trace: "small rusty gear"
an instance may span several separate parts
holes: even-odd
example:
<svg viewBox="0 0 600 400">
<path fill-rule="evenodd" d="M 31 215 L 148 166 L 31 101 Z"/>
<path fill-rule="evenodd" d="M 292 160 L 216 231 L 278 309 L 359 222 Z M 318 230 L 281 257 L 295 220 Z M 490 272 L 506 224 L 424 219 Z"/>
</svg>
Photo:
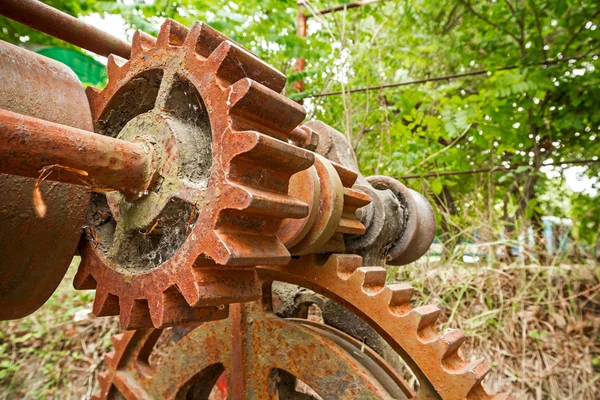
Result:
<svg viewBox="0 0 600 400">
<path fill-rule="evenodd" d="M 171 20 L 166 20 L 156 39 L 138 31 L 134 36 L 130 61 L 110 55 L 107 66 L 109 82 L 102 91 L 88 89 L 88 95 L 96 132 L 121 139 L 143 143 L 153 155 L 155 173 L 148 177 L 148 190 L 133 196 L 114 192 L 93 195 L 86 235 L 80 246 L 82 260 L 74 284 L 77 289 L 97 289 L 93 312 L 99 316 L 120 314 L 122 328 L 162 327 L 227 317 L 227 304 L 257 299 L 260 293 L 254 265 L 286 264 L 291 255 L 276 234 L 283 219 L 305 218 L 309 212 L 306 204 L 288 195 L 290 176 L 313 165 L 314 154 L 290 143 L 292 138 L 303 137 L 304 133 L 298 126 L 305 117 L 304 108 L 278 93 L 284 88 L 285 77 L 252 54 L 205 24 L 196 22 L 190 30 Z"/>
<path fill-rule="evenodd" d="M 385 286 L 385 269 L 380 267 L 363 267 L 360 256 L 344 255 L 319 256 L 311 255 L 294 260 L 287 267 L 275 266 L 258 267 L 257 271 L 263 286 L 263 297 L 259 303 L 232 306 L 234 310 L 228 320 L 210 322 L 195 328 L 183 339 L 170 347 L 157 365 L 150 366 L 149 359 L 161 330 L 144 330 L 116 335 L 113 340 L 116 349 L 105 358 L 108 371 L 99 376 L 101 392 L 95 399 L 112 399 L 121 394 L 130 399 L 165 398 L 185 397 L 194 387 L 194 392 L 207 396 L 219 375 L 225 370 L 229 388 L 236 398 L 263 399 L 276 392 L 268 378 L 273 369 L 284 370 L 299 378 L 325 399 L 388 398 L 495 400 L 513 399 L 509 394 L 490 395 L 482 388 L 482 380 L 490 368 L 486 360 L 464 361 L 458 353 L 465 336 L 460 330 L 449 330 L 439 335 L 434 326 L 440 311 L 436 306 L 410 307 L 413 287 L 403 283 Z M 409 367 L 420 383 L 417 392 L 408 386 L 382 358 L 358 345 L 345 335 L 321 324 L 281 319 L 272 314 L 271 285 L 275 280 L 309 288 L 345 306 L 376 330 Z"/>
<path fill-rule="evenodd" d="M 361 235 L 365 233 L 365 227 L 356 217 L 357 209 L 366 205 L 371 201 L 370 197 L 360 192 L 351 189 L 359 175 L 341 165 L 326 159 L 322 155 L 315 154 L 315 165 L 310 168 L 295 175 L 290 182 L 290 195 L 303 201 L 309 205 L 309 215 L 302 219 L 288 219 L 283 222 L 279 230 L 278 235 L 294 256 L 316 253 L 341 253 L 345 251 L 344 235 Z"/>
</svg>

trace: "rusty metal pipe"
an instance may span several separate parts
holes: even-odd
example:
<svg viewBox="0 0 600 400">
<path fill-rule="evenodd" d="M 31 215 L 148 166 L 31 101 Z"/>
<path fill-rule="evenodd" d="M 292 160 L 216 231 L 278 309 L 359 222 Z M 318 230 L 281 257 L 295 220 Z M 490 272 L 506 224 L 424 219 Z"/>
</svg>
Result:
<svg viewBox="0 0 600 400">
<path fill-rule="evenodd" d="M 147 188 L 152 175 L 152 149 L 146 144 L 129 142 L 62 125 L 0 109 L 0 173 L 10 174 L 37 178 L 44 167 L 55 165 L 47 179 L 57 181 L 100 188 L 113 189 L 132 194 L 142 193 Z M 84 173 L 75 170 L 86 171 Z"/>
<path fill-rule="evenodd" d="M 1 0 L 0 5 L 0 14 L 8 18 L 42 32 L 77 46 L 106 57 L 112 53 L 124 58 L 129 59 L 131 50 L 131 45 L 97 28 L 41 2 L 36 0 Z"/>
</svg>

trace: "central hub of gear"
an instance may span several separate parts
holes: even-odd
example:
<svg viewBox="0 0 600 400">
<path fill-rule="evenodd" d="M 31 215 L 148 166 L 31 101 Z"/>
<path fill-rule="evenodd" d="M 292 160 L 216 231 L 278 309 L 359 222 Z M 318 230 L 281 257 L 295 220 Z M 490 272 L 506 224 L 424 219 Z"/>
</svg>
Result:
<svg viewBox="0 0 600 400">
<path fill-rule="evenodd" d="M 152 111 L 135 117 L 127 124 L 118 137 L 123 140 L 134 141 L 144 140 L 152 144 L 155 153 L 156 165 L 156 173 L 148 190 L 132 200 L 128 200 L 124 195 L 118 192 L 111 192 L 106 196 L 114 218 L 128 231 L 151 228 L 159 219 L 163 222 L 169 216 L 162 215 L 166 205 L 176 197 L 192 205 L 201 200 L 208 184 L 212 162 L 212 156 L 209 125 L 206 129 L 198 129 L 197 125 L 188 121 L 181 121 L 166 113 Z"/>
</svg>

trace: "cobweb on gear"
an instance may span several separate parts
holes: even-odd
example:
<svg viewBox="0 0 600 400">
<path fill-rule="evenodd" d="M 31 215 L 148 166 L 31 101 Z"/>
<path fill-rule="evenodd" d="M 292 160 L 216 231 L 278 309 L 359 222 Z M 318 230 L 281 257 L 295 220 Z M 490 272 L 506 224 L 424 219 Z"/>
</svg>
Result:
<svg viewBox="0 0 600 400">
<path fill-rule="evenodd" d="M 145 229 L 126 232 L 119 236 L 115 234 L 118 222 L 114 219 L 103 195 L 98 195 L 92 200 L 94 205 L 90 211 L 88 234 L 90 240 L 95 241 L 107 260 L 111 260 L 114 268 L 129 273 L 144 273 L 149 272 L 170 259 L 184 243 L 195 224 L 198 214 L 194 206 L 180 199 L 172 199 L 163 210 L 153 224 Z"/>
</svg>

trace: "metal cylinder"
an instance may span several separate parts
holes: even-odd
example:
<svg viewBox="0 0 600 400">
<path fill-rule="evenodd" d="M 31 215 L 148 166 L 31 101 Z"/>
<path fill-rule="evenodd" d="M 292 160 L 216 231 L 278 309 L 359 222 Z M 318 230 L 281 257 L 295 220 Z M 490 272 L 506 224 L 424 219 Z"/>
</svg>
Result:
<svg viewBox="0 0 600 400">
<path fill-rule="evenodd" d="M 127 193 L 142 193 L 148 186 L 151 176 L 152 152 L 148 145 L 129 142 L 50 122 L 5 110 L 0 110 L 0 173 L 11 174 L 36 178 L 40 175 L 40 171 L 46 168 L 49 175 L 45 179 L 94 187 L 115 189 Z"/>
<path fill-rule="evenodd" d="M 1 0 L 0 5 L 0 14 L 8 18 L 47 34 L 100 55 L 107 57 L 112 54 L 128 59 L 131 51 L 131 45 L 103 31 L 67 14 L 36 0 Z"/>
<path fill-rule="evenodd" d="M 38 218 L 34 210 L 33 193 L 36 181 L 31 178 L 0 173 L 0 255 L 0 319 L 11 319 L 24 317 L 39 308 L 54 291 L 62 279 L 72 259 L 81 235 L 89 202 L 89 191 L 81 186 L 46 181 L 38 185 L 47 209 L 45 218 Z M 0 108 L 85 130 L 93 130 L 92 118 L 84 91 L 76 76 L 67 66 L 22 48 L 0 41 Z"/>
</svg>

